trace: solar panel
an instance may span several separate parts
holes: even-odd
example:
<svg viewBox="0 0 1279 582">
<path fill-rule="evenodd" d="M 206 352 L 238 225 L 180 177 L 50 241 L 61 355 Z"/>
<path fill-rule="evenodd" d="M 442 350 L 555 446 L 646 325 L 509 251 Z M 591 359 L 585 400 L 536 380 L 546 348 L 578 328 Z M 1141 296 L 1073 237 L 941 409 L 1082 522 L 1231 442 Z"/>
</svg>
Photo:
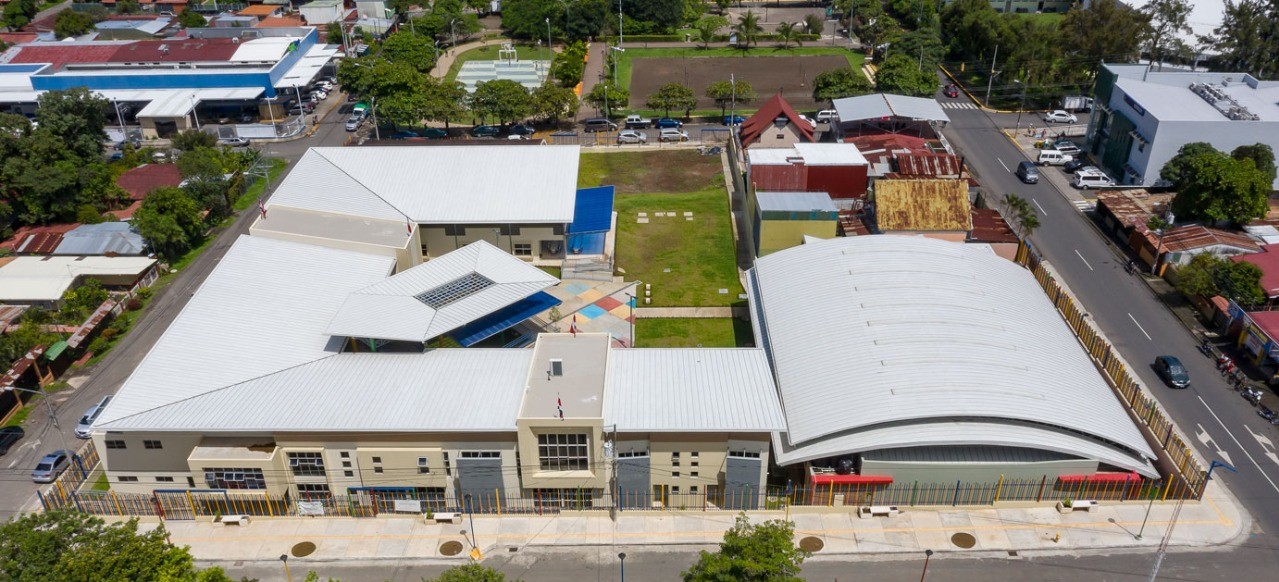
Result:
<svg viewBox="0 0 1279 582">
<path fill-rule="evenodd" d="M 423 292 L 415 295 L 415 298 L 434 309 L 440 309 L 455 302 L 466 298 L 495 284 L 491 279 L 477 273 L 473 272 Z"/>
</svg>

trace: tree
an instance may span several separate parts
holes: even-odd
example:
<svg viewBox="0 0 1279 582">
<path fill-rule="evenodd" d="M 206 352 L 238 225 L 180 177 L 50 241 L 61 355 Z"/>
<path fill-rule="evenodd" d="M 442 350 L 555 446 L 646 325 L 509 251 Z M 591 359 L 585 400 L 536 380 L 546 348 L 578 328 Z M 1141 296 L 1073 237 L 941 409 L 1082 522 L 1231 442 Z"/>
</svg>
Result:
<svg viewBox="0 0 1279 582">
<path fill-rule="evenodd" d="M 424 93 L 425 98 L 424 103 L 423 118 L 431 120 L 444 122 L 446 130 L 449 128 L 450 120 L 463 114 L 466 110 L 466 102 L 468 95 L 463 85 L 459 82 L 450 82 L 443 80 L 432 80 L 427 83 Z"/>
<path fill-rule="evenodd" d="M 939 80 L 933 68 L 921 70 L 915 58 L 899 52 L 891 54 L 882 62 L 876 74 L 876 86 L 878 91 L 923 97 L 935 94 L 939 87 Z"/>
<path fill-rule="evenodd" d="M 108 525 L 99 518 L 85 513 L 56 511 L 26 514 L 0 525 L 0 578 L 21 581 L 54 580 L 110 580 L 194 582 L 233 582 L 219 567 L 200 571 L 187 549 L 174 546 L 166 541 L 167 533 L 163 527 L 140 533 L 137 519 Z"/>
<path fill-rule="evenodd" d="M 749 82 L 742 80 L 734 81 L 717 81 L 708 86 L 706 90 L 706 96 L 716 101 L 721 107 L 721 116 L 726 115 L 728 107 L 736 103 L 751 103 L 758 97 Z"/>
<path fill-rule="evenodd" d="M 933 29 L 918 29 L 895 36 L 889 49 L 890 53 L 907 56 L 916 62 L 916 67 L 934 71 L 947 50 Z"/>
<path fill-rule="evenodd" d="M 448 569 L 428 582 L 505 582 L 506 578 L 504 574 L 489 567 L 478 564 L 466 564 Z"/>
<path fill-rule="evenodd" d="M 1160 171 L 1161 178 L 1169 183 L 1175 189 L 1180 189 L 1183 185 L 1183 178 L 1190 170 L 1193 159 L 1201 155 L 1213 153 L 1217 151 L 1211 144 L 1204 142 L 1191 142 L 1183 145 L 1179 148 L 1178 153 L 1163 166 Z"/>
<path fill-rule="evenodd" d="M 1274 28 L 1274 22 L 1279 16 L 1279 7 L 1275 6 L 1273 1 L 1261 0 L 1226 1 L 1222 23 L 1209 39 L 1212 48 L 1219 53 L 1218 64 L 1228 70 L 1241 70 L 1248 71 L 1263 79 L 1279 70 L 1279 35 Z"/>
<path fill-rule="evenodd" d="M 1220 294 L 1215 279 L 1215 271 L 1222 260 L 1211 253 L 1200 253 L 1193 256 L 1189 264 L 1178 269 L 1176 287 L 1180 292 L 1189 297 L 1201 297 L 1210 298 Z"/>
<path fill-rule="evenodd" d="M 955 0 L 944 8 L 941 14 L 941 28 L 945 34 L 951 56 L 957 59 L 974 59 L 984 62 L 989 62 L 990 53 L 1009 32 L 1004 19 L 991 5 L 988 0 Z"/>
<path fill-rule="evenodd" d="M 517 121 L 528 117 L 532 112 L 532 101 L 527 89 L 515 81 L 502 79 L 479 83 L 470 99 L 470 107 L 473 112 L 479 115 L 481 119 L 487 121 L 488 117 L 492 116 L 504 123 Z"/>
<path fill-rule="evenodd" d="M 814 78 L 813 87 L 813 99 L 822 102 L 848 97 L 867 94 L 873 92 L 873 86 L 867 78 L 861 72 L 848 67 L 821 72 Z"/>
<path fill-rule="evenodd" d="M 778 24 L 776 28 L 776 34 L 781 43 L 783 49 L 788 47 L 789 43 L 793 41 L 798 46 L 803 45 L 798 36 L 797 23 L 783 21 Z"/>
<path fill-rule="evenodd" d="M 142 11 L 138 0 L 119 0 L 116 4 L 116 12 L 119 14 L 136 14 Z"/>
<path fill-rule="evenodd" d="M 37 4 L 35 0 L 13 0 L 5 5 L 0 21 L 13 32 L 29 24 L 38 12 Z"/>
<path fill-rule="evenodd" d="M 1231 157 L 1241 160 L 1244 159 L 1251 159 L 1258 170 L 1260 170 L 1272 183 L 1276 178 L 1276 170 L 1275 155 L 1273 150 L 1270 145 L 1262 143 L 1240 146 L 1234 149 L 1231 153 Z"/>
<path fill-rule="evenodd" d="M 1062 44 L 1079 57 L 1079 67 L 1092 72 L 1102 61 L 1113 62 L 1135 61 L 1138 56 L 1141 39 L 1147 38 L 1149 26 L 1146 15 L 1118 0 L 1093 0 L 1086 9 L 1079 3 L 1069 10 L 1061 22 Z"/>
<path fill-rule="evenodd" d="M 203 229 L 200 205 L 184 191 L 178 188 L 158 188 L 146 197 L 131 222 L 150 248 L 163 257 L 170 260 L 178 258 L 198 242 L 202 237 Z"/>
<path fill-rule="evenodd" d="M 63 141 L 66 148 L 76 156 L 85 159 L 97 159 L 102 153 L 102 142 L 107 138 L 104 129 L 107 122 L 108 100 L 82 86 L 72 89 L 44 92 L 38 99 L 38 107 L 35 115 L 40 127 L 35 132 L 47 131 L 53 136 Z"/>
<path fill-rule="evenodd" d="M 343 33 L 340 23 L 335 21 L 327 24 L 325 34 L 327 43 L 330 44 L 342 45 L 345 41 L 345 36 Z"/>
<path fill-rule="evenodd" d="M 1147 53 L 1161 70 L 1166 57 L 1168 47 L 1175 43 L 1179 34 L 1189 34 L 1193 32 L 1187 21 L 1193 7 L 1188 0 L 1149 0 L 1141 9 L 1150 23 L 1146 40 Z"/>
<path fill-rule="evenodd" d="M 625 88 L 615 87 L 609 80 L 601 83 L 596 83 L 585 99 L 590 104 L 600 111 L 606 117 L 611 117 L 613 109 L 624 108 L 629 100 L 629 91 Z"/>
<path fill-rule="evenodd" d="M 213 148 L 217 146 L 217 138 L 213 135 L 200 130 L 190 129 L 175 134 L 170 138 L 171 144 L 173 147 L 184 152 L 192 151 L 198 148 Z"/>
<path fill-rule="evenodd" d="M 381 47 L 381 56 L 392 63 L 404 63 L 423 73 L 429 72 L 434 66 L 436 59 L 436 50 L 431 39 L 405 30 L 401 30 L 390 35 L 383 40 Z"/>
<path fill-rule="evenodd" d="M 584 69 L 587 50 L 585 43 L 578 41 L 569 45 L 554 56 L 551 66 L 551 74 L 559 85 L 566 87 L 573 87 L 581 82 Z"/>
<path fill-rule="evenodd" d="M 766 521 L 754 526 L 745 514 L 740 514 L 736 519 L 735 525 L 724 534 L 719 550 L 715 553 L 701 551 L 699 561 L 682 574 L 684 582 L 803 582 L 799 575 L 801 563 L 812 554 L 795 546 L 793 539 L 793 523 L 779 520 Z"/>
<path fill-rule="evenodd" d="M 720 30 L 728 25 L 728 20 L 722 16 L 707 15 L 700 19 L 695 23 L 694 28 L 696 32 L 693 39 L 702 44 L 702 48 L 709 48 L 710 43 L 714 42 Z"/>
<path fill-rule="evenodd" d="M 576 115 L 581 103 L 572 89 L 547 83 L 539 87 L 532 92 L 533 109 L 538 117 L 554 122 L 562 118 L 570 118 Z"/>
<path fill-rule="evenodd" d="M 7 369 L 10 364 L 23 356 L 34 347 L 41 345 L 49 346 L 62 339 L 59 335 L 47 332 L 43 324 L 49 323 L 44 311 L 38 308 L 29 309 L 24 315 L 21 322 L 16 329 L 12 328 L 5 334 L 0 335 L 0 363 Z M 0 540 L 0 575 L 7 573 L 6 565 L 8 556 L 4 553 L 5 545 L 4 540 Z M 0 526 L 0 533 L 5 530 Z"/>
<path fill-rule="evenodd" d="M 661 86 L 657 91 L 648 97 L 645 106 L 650 109 L 659 109 L 664 111 L 664 117 L 670 117 L 670 110 L 684 110 L 686 118 L 697 103 L 697 97 L 691 88 L 676 82 L 668 82 Z"/>
<path fill-rule="evenodd" d="M 756 45 L 759 35 L 763 32 L 758 15 L 749 10 L 739 17 L 739 22 L 733 26 L 733 30 L 738 34 L 738 46 L 744 48 Z"/>
<path fill-rule="evenodd" d="M 56 36 L 60 39 L 70 37 L 75 37 L 85 35 L 94 29 L 95 22 L 93 18 L 85 13 L 70 9 L 65 9 L 57 14 L 54 23 L 54 31 Z"/>
<path fill-rule="evenodd" d="M 185 10 L 178 15 L 178 23 L 184 28 L 202 28 L 207 26 L 207 21 L 204 16 L 192 10 Z"/>
<path fill-rule="evenodd" d="M 729 6 L 730 7 L 734 0 L 714 0 L 717 9 L 720 14 L 724 14 Z"/>
<path fill-rule="evenodd" d="M 1241 223 L 1265 216 L 1268 209 L 1267 201 L 1272 182 L 1264 172 L 1258 169 L 1251 158 L 1236 159 L 1215 150 L 1211 152 L 1198 154 L 1183 161 L 1177 186 L 1178 194 L 1172 203 L 1176 215 L 1213 221 L 1226 221 Z"/>
<path fill-rule="evenodd" d="M 1038 216 L 1028 200 L 1013 193 L 1007 193 L 1004 199 L 1004 215 L 1012 221 L 1012 225 L 1019 238 L 1024 239 L 1030 236 L 1041 224 Z"/>
<path fill-rule="evenodd" d="M 1260 284 L 1260 280 L 1263 274 L 1261 268 L 1251 262 L 1222 260 L 1213 273 L 1215 282 L 1219 290 L 1220 294 L 1242 305 L 1258 305 L 1265 301 L 1266 295 Z"/>
<path fill-rule="evenodd" d="M 62 298 L 62 305 L 58 319 L 69 324 L 77 324 L 83 321 L 108 298 L 108 293 L 99 280 L 88 277 L 79 287 L 65 291 Z"/>
</svg>

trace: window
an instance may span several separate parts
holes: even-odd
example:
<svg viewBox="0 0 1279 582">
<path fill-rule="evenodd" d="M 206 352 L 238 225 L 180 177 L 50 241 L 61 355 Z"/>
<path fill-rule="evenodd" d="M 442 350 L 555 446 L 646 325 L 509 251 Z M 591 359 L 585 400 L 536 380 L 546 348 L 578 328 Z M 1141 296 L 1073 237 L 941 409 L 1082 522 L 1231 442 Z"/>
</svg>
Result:
<svg viewBox="0 0 1279 582">
<path fill-rule="evenodd" d="M 540 434 L 538 438 L 538 447 L 541 470 L 557 471 L 576 470 L 588 470 L 589 462 L 588 439 L 587 434 Z"/>
<path fill-rule="evenodd" d="M 643 458 L 649 456 L 649 452 L 646 450 L 639 451 L 629 451 L 617 453 L 619 458 Z"/>
<path fill-rule="evenodd" d="M 697 467 L 699 466 L 699 462 L 697 461 L 691 461 L 690 464 L 691 467 Z"/>
<path fill-rule="evenodd" d="M 697 451 L 692 451 L 691 453 L 690 451 L 690 456 L 695 459 L 697 459 L 699 455 L 699 452 Z"/>
<path fill-rule="evenodd" d="M 119 476 L 117 480 L 122 483 L 127 482 L 138 482 L 138 477 L 134 476 Z"/>
<path fill-rule="evenodd" d="M 460 457 L 464 459 L 471 458 L 471 459 L 478 458 L 500 458 L 500 451 L 464 451 L 460 453 Z"/>
<path fill-rule="evenodd" d="M 699 492 L 699 487 L 697 486 L 690 486 L 689 491 L 689 493 L 693 495 L 697 495 Z"/>
<path fill-rule="evenodd" d="M 374 456 L 376 457 L 372 457 L 372 462 L 375 463 L 380 463 L 382 462 L 381 457 L 380 457 Z"/>
<path fill-rule="evenodd" d="M 144 440 L 144 449 L 162 449 L 162 445 L 161 441 L 157 440 Z"/>
<path fill-rule="evenodd" d="M 470 296 L 495 284 L 492 280 L 478 273 L 473 272 L 423 292 L 415 296 L 418 300 L 432 308 L 437 310 L 455 302 Z"/>
<path fill-rule="evenodd" d="M 450 458 L 448 452 L 444 452 L 443 454 L 444 468 L 447 477 L 452 475 L 451 471 Z"/>
<path fill-rule="evenodd" d="M 219 489 L 237 489 L 258 490 L 266 488 L 263 470 L 259 468 L 203 468 L 204 477 L 208 487 Z"/>
<path fill-rule="evenodd" d="M 165 483 L 170 483 L 174 482 L 174 478 L 167 476 L 158 476 L 154 478 L 156 482 Z"/>
<path fill-rule="evenodd" d="M 532 243 L 515 243 L 513 246 L 513 254 L 516 256 L 532 256 Z"/>
<path fill-rule="evenodd" d="M 349 459 L 350 457 L 350 453 L 346 451 L 342 451 L 344 452 L 340 452 L 340 457 L 343 459 Z"/>
<path fill-rule="evenodd" d="M 553 376 L 563 376 L 563 361 L 560 359 L 550 359 L 551 375 Z"/>
<path fill-rule="evenodd" d="M 325 471 L 324 464 L 321 452 L 288 452 L 288 461 L 294 475 L 301 476 L 325 476 Z"/>
<path fill-rule="evenodd" d="M 681 461 L 679 452 L 671 452 L 671 465 L 674 467 L 679 467 Z"/>
<path fill-rule="evenodd" d="M 418 471 L 421 474 L 425 474 L 430 473 L 429 460 L 427 457 L 419 457 L 417 461 Z"/>
<path fill-rule="evenodd" d="M 352 467 L 351 461 L 342 461 L 342 467 L 344 468 L 348 468 Z"/>
<path fill-rule="evenodd" d="M 374 473 L 378 474 L 382 474 L 384 471 L 383 467 L 379 466 L 375 466 L 374 469 Z"/>
<path fill-rule="evenodd" d="M 344 477 L 351 478 L 353 477 L 353 471 L 343 471 Z"/>
<path fill-rule="evenodd" d="M 114 449 L 121 450 L 126 449 L 125 441 L 121 440 L 106 440 L 105 443 L 107 449 Z"/>
<path fill-rule="evenodd" d="M 736 450 L 737 451 L 731 450 L 727 453 L 729 457 L 746 458 L 753 458 L 757 459 L 761 457 L 760 453 L 756 451 Z"/>
<path fill-rule="evenodd" d="M 671 477 L 674 478 L 679 478 L 680 476 L 680 472 L 676 471 L 674 471 L 671 473 Z"/>
<path fill-rule="evenodd" d="M 699 472 L 695 471 L 689 473 L 689 477 L 692 478 L 698 478 L 699 476 Z"/>
<path fill-rule="evenodd" d="M 678 486 L 671 486 L 670 491 L 671 494 L 676 495 L 680 494 L 680 487 Z"/>
<path fill-rule="evenodd" d="M 321 500 L 328 499 L 331 495 L 328 484 L 306 483 L 297 484 L 299 499 L 305 501 Z"/>
</svg>

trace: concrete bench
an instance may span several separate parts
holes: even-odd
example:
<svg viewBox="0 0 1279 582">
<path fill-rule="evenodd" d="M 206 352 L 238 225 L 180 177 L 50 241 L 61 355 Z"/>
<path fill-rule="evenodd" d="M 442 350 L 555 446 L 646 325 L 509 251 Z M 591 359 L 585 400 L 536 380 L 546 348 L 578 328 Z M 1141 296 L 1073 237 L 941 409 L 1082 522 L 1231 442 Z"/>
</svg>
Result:
<svg viewBox="0 0 1279 582">
<path fill-rule="evenodd" d="M 428 523 L 432 522 L 439 523 L 458 523 L 461 517 L 459 513 L 453 512 L 440 512 L 432 514 L 431 518 L 425 519 Z"/>
<path fill-rule="evenodd" d="M 859 518 L 867 519 L 875 517 L 894 517 L 899 514 L 899 510 L 897 506 L 861 506 L 858 511 Z"/>
<path fill-rule="evenodd" d="M 1073 500 L 1069 506 L 1062 502 L 1057 502 L 1057 508 L 1060 513 L 1071 513 L 1075 511 L 1082 511 L 1091 512 L 1092 509 L 1100 506 L 1098 502 L 1094 500 Z"/>
<path fill-rule="evenodd" d="M 246 515 L 223 515 L 214 520 L 224 526 L 233 524 L 239 526 L 248 525 L 250 522 L 250 516 Z"/>
</svg>

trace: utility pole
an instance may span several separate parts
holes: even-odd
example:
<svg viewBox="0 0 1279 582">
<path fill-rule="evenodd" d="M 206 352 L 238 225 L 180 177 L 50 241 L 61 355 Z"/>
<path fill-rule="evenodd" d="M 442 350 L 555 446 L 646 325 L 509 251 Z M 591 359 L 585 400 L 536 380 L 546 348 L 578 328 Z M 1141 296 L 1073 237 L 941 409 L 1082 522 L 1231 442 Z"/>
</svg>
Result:
<svg viewBox="0 0 1279 582">
<path fill-rule="evenodd" d="M 617 45 L 619 49 L 623 47 L 623 21 L 622 0 L 618 0 L 618 5 L 619 13 L 618 11 L 619 24 L 618 35 L 619 33 L 618 41 Z"/>
<path fill-rule="evenodd" d="M 1162 539 L 1158 548 L 1150 576 L 1148 582 L 1155 582 L 1170 541 L 1172 533 L 1180 513 L 1186 500 L 1182 499 L 1177 502 L 1167 529 Z"/>
<path fill-rule="evenodd" d="M 989 107 L 989 102 L 991 89 L 994 77 L 998 74 L 997 70 L 995 68 L 999 45 L 997 44 L 993 53 L 991 69 L 991 73 L 988 79 L 988 85 L 984 105 Z"/>
</svg>

